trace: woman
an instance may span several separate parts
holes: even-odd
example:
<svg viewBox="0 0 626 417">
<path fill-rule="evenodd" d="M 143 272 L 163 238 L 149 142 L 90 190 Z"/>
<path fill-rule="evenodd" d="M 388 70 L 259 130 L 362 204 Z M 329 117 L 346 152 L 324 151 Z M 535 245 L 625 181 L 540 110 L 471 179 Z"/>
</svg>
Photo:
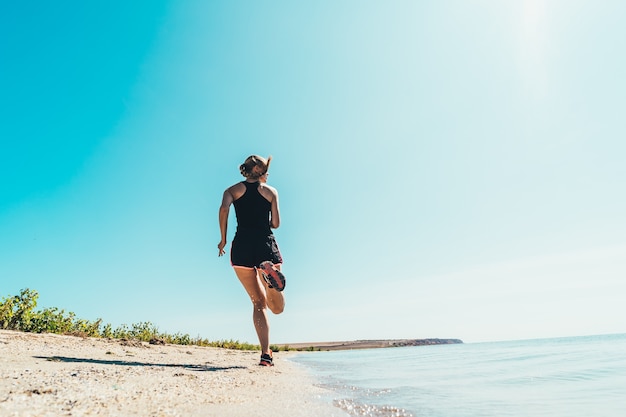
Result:
<svg viewBox="0 0 626 417">
<path fill-rule="evenodd" d="M 219 212 L 219 220 L 221 239 L 218 245 L 219 257 L 225 254 L 227 230 L 230 205 L 234 205 L 237 221 L 237 228 L 231 249 L 231 263 L 237 276 L 247 292 L 253 304 L 253 321 L 261 347 L 261 359 L 259 365 L 273 366 L 272 352 L 269 347 L 269 325 L 267 313 L 267 307 L 275 314 L 279 314 L 283 311 L 285 303 L 283 292 L 285 285 L 285 278 L 281 271 L 282 258 L 271 228 L 279 228 L 280 218 L 277 190 L 266 184 L 271 157 L 267 159 L 252 154 L 240 167 L 240 172 L 246 179 L 225 190 Z"/>
</svg>

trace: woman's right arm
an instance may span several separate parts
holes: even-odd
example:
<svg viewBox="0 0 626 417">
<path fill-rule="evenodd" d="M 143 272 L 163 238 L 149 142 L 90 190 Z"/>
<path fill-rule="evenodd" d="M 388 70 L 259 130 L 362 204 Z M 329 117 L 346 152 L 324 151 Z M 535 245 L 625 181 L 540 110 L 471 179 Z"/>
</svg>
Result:
<svg viewBox="0 0 626 417">
<path fill-rule="evenodd" d="M 227 243 L 227 234 L 228 220 L 230 205 L 234 202 L 233 197 L 229 188 L 224 192 L 221 205 L 219 209 L 219 225 L 220 229 L 221 239 L 218 245 L 218 256 L 221 256 L 225 254 L 225 250 L 224 249 Z"/>
</svg>

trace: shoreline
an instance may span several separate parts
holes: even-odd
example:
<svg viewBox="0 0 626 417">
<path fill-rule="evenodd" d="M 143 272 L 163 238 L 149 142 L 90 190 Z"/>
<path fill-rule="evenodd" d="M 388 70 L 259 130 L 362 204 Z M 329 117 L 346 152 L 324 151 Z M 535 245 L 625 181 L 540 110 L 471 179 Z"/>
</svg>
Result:
<svg viewBox="0 0 626 417">
<path fill-rule="evenodd" d="M 301 352 L 278 352 L 274 354 L 276 367 L 258 367 L 259 353 L 188 345 L 153 345 L 143 342 L 69 336 L 45 333 L 39 334 L 0 329 L 0 415 L 10 415 L 16 417 L 39 416 L 115 416 L 119 415 L 160 417 L 179 416 L 256 416 L 289 417 L 348 416 L 345 412 L 325 401 L 333 393 L 316 385 L 316 381 L 302 368 L 286 359 Z"/>
<path fill-rule="evenodd" d="M 446 344 L 463 344 L 462 340 L 458 339 L 451 339 L 430 338 L 426 339 L 388 339 L 366 340 L 345 341 L 325 342 L 297 343 L 276 344 L 282 348 L 287 348 L 302 351 L 312 350 L 319 351 L 352 350 L 357 349 L 370 349 L 415 346 L 439 345 Z"/>
</svg>

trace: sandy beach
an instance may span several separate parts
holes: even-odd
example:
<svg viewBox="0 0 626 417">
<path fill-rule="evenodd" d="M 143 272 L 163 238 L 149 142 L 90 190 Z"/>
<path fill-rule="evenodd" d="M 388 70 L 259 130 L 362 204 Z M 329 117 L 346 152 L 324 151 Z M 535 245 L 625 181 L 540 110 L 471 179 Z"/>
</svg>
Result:
<svg viewBox="0 0 626 417">
<path fill-rule="evenodd" d="M 315 381 L 299 366 L 285 359 L 297 353 L 287 352 L 275 353 L 275 367 L 258 367 L 259 352 L 246 352 L 196 346 L 154 345 L 142 342 L 87 338 L 49 334 L 35 334 L 0 330 L 0 416 L 149 416 L 153 417 L 166 416 L 301 416 L 306 417 L 347 416 L 344 412 L 328 403 L 329 392 L 315 385 Z"/>
</svg>

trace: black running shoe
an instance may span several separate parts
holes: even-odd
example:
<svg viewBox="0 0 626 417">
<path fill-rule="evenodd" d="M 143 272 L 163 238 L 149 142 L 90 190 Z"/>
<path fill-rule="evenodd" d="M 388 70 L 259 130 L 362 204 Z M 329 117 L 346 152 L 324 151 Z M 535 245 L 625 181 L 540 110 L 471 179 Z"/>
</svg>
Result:
<svg viewBox="0 0 626 417">
<path fill-rule="evenodd" d="M 270 354 L 262 354 L 261 357 L 259 365 L 262 366 L 274 366 L 273 361 L 272 351 L 270 349 Z"/>
<path fill-rule="evenodd" d="M 270 261 L 263 261 L 259 266 L 260 271 L 263 278 L 267 283 L 270 288 L 273 288 L 280 292 L 284 290 L 286 282 L 284 274 L 274 266 L 274 264 Z"/>
</svg>

